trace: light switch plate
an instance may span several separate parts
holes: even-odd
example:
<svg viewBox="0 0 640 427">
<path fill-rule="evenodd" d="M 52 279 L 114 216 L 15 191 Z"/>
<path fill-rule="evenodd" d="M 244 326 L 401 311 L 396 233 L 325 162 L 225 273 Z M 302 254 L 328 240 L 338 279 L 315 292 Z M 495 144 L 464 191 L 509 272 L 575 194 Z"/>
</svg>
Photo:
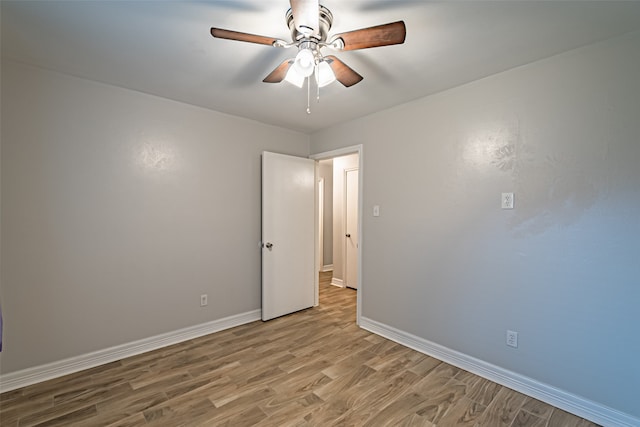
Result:
<svg viewBox="0 0 640 427">
<path fill-rule="evenodd" d="M 374 205 L 373 208 L 373 216 L 375 217 L 379 217 L 380 215 L 380 206 L 378 205 Z"/>
<path fill-rule="evenodd" d="M 514 193 L 502 193 L 501 200 L 501 205 L 502 209 L 513 209 L 514 207 Z"/>
</svg>

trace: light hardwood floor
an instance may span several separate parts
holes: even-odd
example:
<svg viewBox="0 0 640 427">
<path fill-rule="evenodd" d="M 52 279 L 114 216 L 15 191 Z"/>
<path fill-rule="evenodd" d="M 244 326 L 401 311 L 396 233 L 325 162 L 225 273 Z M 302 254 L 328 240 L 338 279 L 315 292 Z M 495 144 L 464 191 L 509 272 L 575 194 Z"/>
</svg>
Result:
<svg viewBox="0 0 640 427">
<path fill-rule="evenodd" d="M 365 426 L 523 426 L 594 427 L 592 423 L 361 329 L 355 325 L 355 291 L 331 286 L 326 274 L 321 277 L 321 306 L 267 322 L 256 322 L 0 395 L 0 426 L 8 426 Z"/>
</svg>

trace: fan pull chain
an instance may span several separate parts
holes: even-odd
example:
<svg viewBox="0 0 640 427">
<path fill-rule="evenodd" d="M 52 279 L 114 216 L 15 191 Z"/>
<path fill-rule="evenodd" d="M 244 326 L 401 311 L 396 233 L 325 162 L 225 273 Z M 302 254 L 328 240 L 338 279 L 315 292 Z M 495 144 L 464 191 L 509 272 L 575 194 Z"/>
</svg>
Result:
<svg viewBox="0 0 640 427">
<path fill-rule="evenodd" d="M 316 98 L 318 104 L 320 101 L 320 91 L 319 70 L 319 66 L 316 66 L 315 71 L 316 83 L 317 93 L 317 97 Z"/>
<path fill-rule="evenodd" d="M 307 77 L 307 107 L 306 111 L 309 115 L 311 114 L 310 105 L 310 79 L 311 78 Z"/>
</svg>

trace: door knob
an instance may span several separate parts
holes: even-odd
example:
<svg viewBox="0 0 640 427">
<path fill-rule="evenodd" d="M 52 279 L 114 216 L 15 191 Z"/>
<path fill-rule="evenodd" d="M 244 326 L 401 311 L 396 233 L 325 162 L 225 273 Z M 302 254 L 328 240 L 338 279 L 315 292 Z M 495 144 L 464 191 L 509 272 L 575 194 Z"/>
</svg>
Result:
<svg viewBox="0 0 640 427">
<path fill-rule="evenodd" d="M 273 245 L 273 244 L 269 242 L 268 241 L 265 245 L 266 248 L 270 250 L 272 249 Z"/>
<path fill-rule="evenodd" d="M 352 237 L 351 236 L 351 234 L 347 233 L 346 236 L 348 238 Z"/>
</svg>

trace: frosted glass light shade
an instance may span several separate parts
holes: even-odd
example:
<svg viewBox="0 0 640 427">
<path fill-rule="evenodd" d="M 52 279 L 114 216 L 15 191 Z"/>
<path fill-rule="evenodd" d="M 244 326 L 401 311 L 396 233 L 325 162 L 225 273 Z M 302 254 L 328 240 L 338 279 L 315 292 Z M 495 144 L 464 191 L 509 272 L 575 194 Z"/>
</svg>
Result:
<svg viewBox="0 0 640 427">
<path fill-rule="evenodd" d="M 298 87 L 299 88 L 301 88 L 304 82 L 305 77 L 296 70 L 298 69 L 294 66 L 290 66 L 288 71 L 286 75 L 284 80 Z"/>
<path fill-rule="evenodd" d="M 311 50 L 307 49 L 301 49 L 296 56 L 294 66 L 297 69 L 298 73 L 305 77 L 309 76 L 313 73 L 315 66 L 315 59 L 313 54 Z"/>
<path fill-rule="evenodd" d="M 319 87 L 323 87 L 335 81 L 336 79 L 334 72 L 326 61 L 321 61 L 318 65 L 316 69 L 317 77 L 317 82 Z"/>
</svg>

